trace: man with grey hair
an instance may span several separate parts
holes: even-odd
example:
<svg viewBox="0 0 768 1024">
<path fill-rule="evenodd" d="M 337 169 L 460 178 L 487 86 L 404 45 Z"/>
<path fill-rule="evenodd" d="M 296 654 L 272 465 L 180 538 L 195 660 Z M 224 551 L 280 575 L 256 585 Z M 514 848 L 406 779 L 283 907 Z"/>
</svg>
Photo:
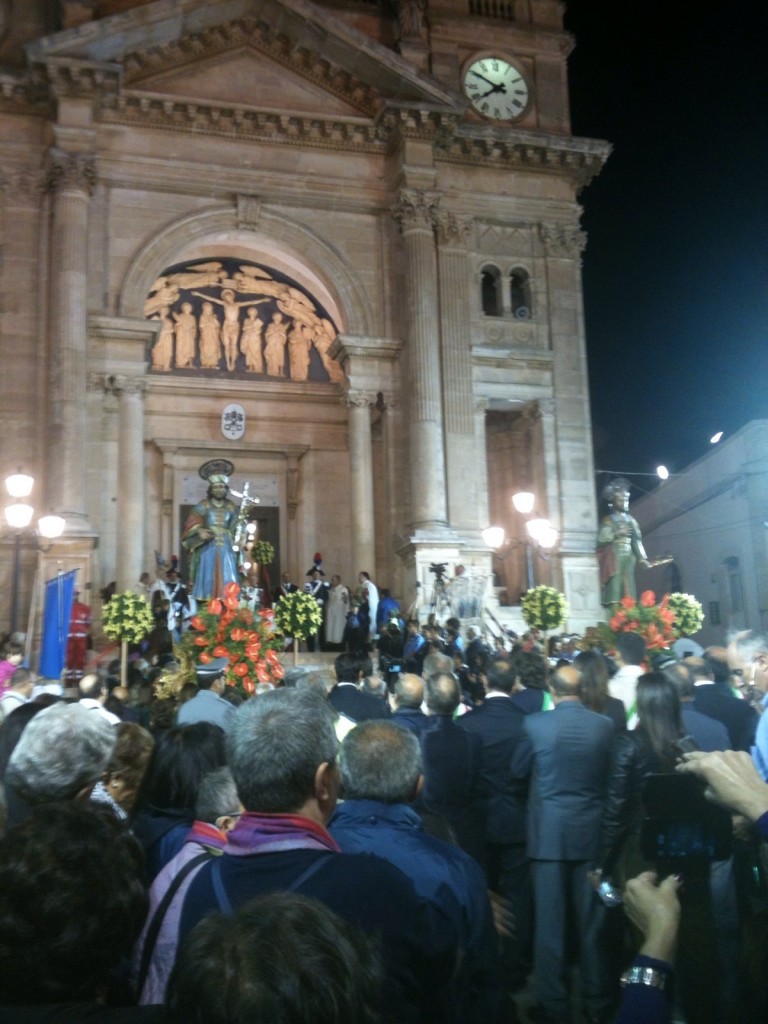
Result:
<svg viewBox="0 0 768 1024">
<path fill-rule="evenodd" d="M 228 837 L 223 853 L 197 867 L 179 913 L 179 942 L 210 911 L 220 909 L 230 912 L 265 891 L 291 890 L 320 900 L 345 919 L 380 937 L 385 972 L 388 1015 L 399 1021 L 454 1020 L 447 993 L 456 950 L 438 931 L 444 924 L 417 895 L 402 874 L 389 865 L 365 857 L 343 853 L 324 827 L 336 807 L 339 783 L 336 761 L 338 748 L 332 709 L 314 692 L 278 688 L 240 706 L 227 737 L 229 764 L 244 811 Z M 172 900 L 168 913 L 178 913 Z"/>
<path fill-rule="evenodd" d="M 357 726 L 343 739 L 339 755 L 344 800 L 332 818 L 328 829 L 344 851 L 351 853 L 371 853 L 391 863 L 409 877 L 418 893 L 447 917 L 462 956 L 454 997 L 460 1022 L 495 1022 L 501 1009 L 500 964 L 497 941 L 484 875 L 478 864 L 462 850 L 424 832 L 418 815 L 410 806 L 422 785 L 420 744 L 414 732 L 394 723 L 370 721 Z"/>
<path fill-rule="evenodd" d="M 8 827 L 28 817 L 34 807 L 44 803 L 88 798 L 93 787 L 104 773 L 116 742 L 116 730 L 100 714 L 95 714 L 78 704 L 56 704 L 38 713 L 28 724 L 11 756 L 5 775 L 5 787 L 8 810 Z"/>
</svg>

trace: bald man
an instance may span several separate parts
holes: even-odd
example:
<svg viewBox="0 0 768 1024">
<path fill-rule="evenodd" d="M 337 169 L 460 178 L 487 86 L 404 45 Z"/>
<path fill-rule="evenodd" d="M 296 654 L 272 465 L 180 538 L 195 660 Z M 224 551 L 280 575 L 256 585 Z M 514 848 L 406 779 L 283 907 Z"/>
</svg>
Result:
<svg viewBox="0 0 768 1024">
<path fill-rule="evenodd" d="M 392 721 L 410 730 L 419 736 L 429 724 L 429 719 L 422 709 L 422 705 L 424 698 L 424 681 L 421 677 L 411 673 L 404 673 L 399 676 L 394 688 L 394 701 L 395 709 L 392 717 Z"/>
</svg>

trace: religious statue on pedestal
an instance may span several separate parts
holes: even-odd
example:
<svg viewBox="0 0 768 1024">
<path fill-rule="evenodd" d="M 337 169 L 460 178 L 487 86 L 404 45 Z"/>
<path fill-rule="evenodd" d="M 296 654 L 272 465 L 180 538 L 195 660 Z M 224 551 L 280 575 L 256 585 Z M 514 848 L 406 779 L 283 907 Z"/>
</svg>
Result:
<svg viewBox="0 0 768 1024">
<path fill-rule="evenodd" d="M 597 542 L 597 553 L 600 570 L 601 594 L 601 603 L 611 615 L 624 596 L 636 597 L 635 568 L 637 562 L 646 567 L 652 567 L 644 548 L 639 524 L 628 512 L 630 484 L 625 478 L 616 478 L 609 483 L 603 492 L 603 499 L 607 501 L 611 512 L 601 520 Z"/>
<path fill-rule="evenodd" d="M 223 598 L 225 584 L 239 581 L 237 557 L 233 546 L 238 517 L 238 508 L 227 496 L 229 488 L 229 475 L 234 467 L 226 460 L 211 460 L 200 469 L 200 475 L 208 481 L 207 497 L 193 508 L 185 523 L 182 534 L 182 544 L 191 555 L 190 568 L 191 594 L 196 599 Z"/>
</svg>

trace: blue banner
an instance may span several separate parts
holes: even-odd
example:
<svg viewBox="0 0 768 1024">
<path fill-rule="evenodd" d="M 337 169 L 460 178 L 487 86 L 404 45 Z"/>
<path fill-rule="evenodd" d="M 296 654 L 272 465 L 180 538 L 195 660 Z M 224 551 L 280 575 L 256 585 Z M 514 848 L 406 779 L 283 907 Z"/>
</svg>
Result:
<svg viewBox="0 0 768 1024">
<path fill-rule="evenodd" d="M 76 570 L 58 574 L 56 578 L 46 581 L 42 639 L 39 672 L 41 676 L 51 679 L 59 679 L 65 665 L 68 630 L 74 593 Z"/>
</svg>

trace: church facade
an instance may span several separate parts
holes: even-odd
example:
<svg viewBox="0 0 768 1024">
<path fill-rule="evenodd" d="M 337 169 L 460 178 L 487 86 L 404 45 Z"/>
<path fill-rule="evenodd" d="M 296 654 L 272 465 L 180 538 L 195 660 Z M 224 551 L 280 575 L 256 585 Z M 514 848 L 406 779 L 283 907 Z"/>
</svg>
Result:
<svg viewBox="0 0 768 1024">
<path fill-rule="evenodd" d="M 532 551 L 533 578 L 564 590 L 571 605 L 570 629 L 579 629 L 600 617 L 594 546 L 596 515 L 581 289 L 579 195 L 609 154 L 607 144 L 570 134 L 566 64 L 573 41 L 562 27 L 563 5 L 555 0 L 323 0 L 60 0 L 0 1 L 0 209 L 3 261 L 0 330 L 3 473 L 22 467 L 36 476 L 35 507 L 65 516 L 67 532 L 47 553 L 24 547 L 23 559 L 40 558 L 41 579 L 60 568 L 78 568 L 86 596 L 110 582 L 131 589 L 156 556 L 180 554 L 180 525 L 206 489 L 199 467 L 219 457 L 232 463 L 231 488 L 259 497 L 251 516 L 278 551 L 272 575 L 286 569 L 302 582 L 315 552 L 349 584 L 363 568 L 407 605 L 428 600 L 434 563 L 463 567 L 476 590 L 496 583 L 504 601 L 516 605 L 527 578 L 524 524 L 510 503 L 512 493 L 529 489 L 560 535 L 550 559 Z M 494 559 L 480 533 L 489 524 L 504 525 L 510 544 Z M 32 600 L 32 573 L 23 573 L 22 608 Z M 4 546 L 2 574 L 11 577 L 10 546 Z"/>
</svg>

